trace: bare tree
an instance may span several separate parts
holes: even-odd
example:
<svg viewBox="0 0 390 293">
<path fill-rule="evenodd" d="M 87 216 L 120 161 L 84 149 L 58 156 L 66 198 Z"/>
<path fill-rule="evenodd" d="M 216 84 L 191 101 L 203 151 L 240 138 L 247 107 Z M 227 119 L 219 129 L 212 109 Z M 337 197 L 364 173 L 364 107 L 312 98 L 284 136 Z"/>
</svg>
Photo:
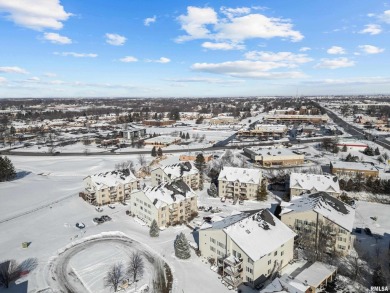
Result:
<svg viewBox="0 0 390 293">
<path fill-rule="evenodd" d="M 123 264 L 119 262 L 111 266 L 108 271 L 104 279 L 104 283 L 106 287 L 113 288 L 115 293 L 116 292 L 117 292 L 119 286 L 125 279 L 125 272 L 123 266 Z"/>
<path fill-rule="evenodd" d="M 9 287 L 9 285 L 20 277 L 20 267 L 15 260 L 8 260 L 0 264 L 0 287 L 10 288 Z"/>
<path fill-rule="evenodd" d="M 136 251 L 131 253 L 130 258 L 128 266 L 127 271 L 131 279 L 132 278 L 133 278 L 133 282 L 136 282 L 138 277 L 139 278 L 142 277 L 144 272 L 144 262 L 140 252 Z"/>
<path fill-rule="evenodd" d="M 142 168 L 143 167 L 146 165 L 146 160 L 144 155 L 142 154 L 141 153 L 138 157 L 138 162 Z"/>
</svg>

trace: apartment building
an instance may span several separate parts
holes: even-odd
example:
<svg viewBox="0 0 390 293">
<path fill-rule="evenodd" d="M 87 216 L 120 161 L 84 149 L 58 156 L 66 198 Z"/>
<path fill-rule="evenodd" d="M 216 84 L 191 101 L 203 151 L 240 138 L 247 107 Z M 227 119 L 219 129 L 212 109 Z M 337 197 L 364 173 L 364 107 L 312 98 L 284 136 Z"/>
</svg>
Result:
<svg viewBox="0 0 390 293">
<path fill-rule="evenodd" d="M 130 141 L 137 140 L 146 136 L 146 129 L 144 128 L 139 128 L 132 125 L 128 125 L 127 128 L 127 129 L 121 131 L 121 135 L 123 139 Z"/>
<path fill-rule="evenodd" d="M 353 237 L 351 234 L 355 217 L 355 211 L 353 208 L 325 192 L 318 192 L 307 196 L 294 199 L 287 203 L 282 204 L 281 221 L 300 235 L 300 237 L 313 237 L 316 246 L 326 243 L 327 247 L 327 251 L 340 253 L 344 255 L 348 254 L 353 244 Z M 326 242 L 322 239 L 324 234 L 329 237 Z"/>
<path fill-rule="evenodd" d="M 341 193 L 337 176 L 331 175 L 308 174 L 304 173 L 291 173 L 290 178 L 290 185 L 289 183 L 290 190 L 290 194 L 291 198 L 297 196 L 319 192 L 326 192 L 329 194 L 337 197 Z"/>
<path fill-rule="evenodd" d="M 257 191 L 261 185 L 262 175 L 261 170 L 257 169 L 240 168 L 232 167 L 223 167 L 219 175 L 218 180 L 219 183 L 218 188 L 218 193 L 219 197 L 226 197 L 236 199 L 255 199 Z"/>
<path fill-rule="evenodd" d="M 141 187 L 139 181 L 131 171 L 127 170 L 120 171 L 116 170 L 114 171 L 106 172 L 88 176 L 83 179 L 85 190 L 79 194 L 85 200 L 92 204 L 97 205 L 103 205 L 112 203 L 117 202 L 121 202 L 129 198 L 131 192 Z"/>
<path fill-rule="evenodd" d="M 165 227 L 178 224 L 183 223 L 191 219 L 196 215 L 198 210 L 197 205 L 197 195 L 187 184 L 180 180 L 178 181 L 174 181 L 152 187 L 148 186 L 142 189 L 132 192 L 130 200 L 130 209 L 131 213 L 150 225 L 153 220 L 156 220 L 159 227 Z"/>
<path fill-rule="evenodd" d="M 330 170 L 332 174 L 340 176 L 344 176 L 353 177 L 359 174 L 363 175 L 365 177 L 375 177 L 375 178 L 379 176 L 379 170 L 374 166 L 369 163 L 353 162 L 337 161 L 334 161 L 330 162 Z"/>
<path fill-rule="evenodd" d="M 241 283 L 246 282 L 254 286 L 265 281 L 266 279 L 275 276 L 293 258 L 294 232 L 279 220 L 269 211 L 265 209 L 259 210 L 238 212 L 214 222 L 205 222 L 201 227 L 199 231 L 199 247 L 202 257 L 209 260 L 214 259 L 219 268 L 223 280 L 236 289 Z"/>
<path fill-rule="evenodd" d="M 290 150 L 285 148 L 265 147 L 267 148 L 244 148 L 244 153 L 248 155 L 252 160 L 264 167 L 281 166 L 290 166 L 303 165 L 305 159 L 304 155 Z"/>
<path fill-rule="evenodd" d="M 193 162 L 186 161 L 188 162 L 182 162 L 161 167 L 159 167 L 151 171 L 151 182 L 152 186 L 157 186 L 161 184 L 161 183 L 165 183 L 180 180 L 184 181 L 190 187 L 195 190 L 199 188 L 200 176 L 199 170 L 195 166 Z"/>
</svg>

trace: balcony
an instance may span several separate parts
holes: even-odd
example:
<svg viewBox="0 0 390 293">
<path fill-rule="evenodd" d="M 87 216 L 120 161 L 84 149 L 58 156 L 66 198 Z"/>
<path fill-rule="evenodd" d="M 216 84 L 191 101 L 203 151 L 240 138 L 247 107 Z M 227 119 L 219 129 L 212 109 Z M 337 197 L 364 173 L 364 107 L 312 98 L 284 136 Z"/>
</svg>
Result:
<svg viewBox="0 0 390 293">
<path fill-rule="evenodd" d="M 243 259 L 242 258 L 238 258 L 231 255 L 226 257 L 223 260 L 224 264 L 227 265 L 237 268 L 240 267 L 243 261 Z"/>
<path fill-rule="evenodd" d="M 231 276 L 233 278 L 241 277 L 241 272 L 242 274 L 243 268 L 241 267 L 237 268 L 233 268 L 230 266 L 228 266 L 224 268 L 224 274 L 227 275 Z"/>
<path fill-rule="evenodd" d="M 234 286 L 232 287 L 237 288 L 243 281 L 243 279 L 241 278 L 234 278 L 226 277 L 227 276 L 223 277 L 223 281 L 224 281 L 229 285 Z"/>
</svg>

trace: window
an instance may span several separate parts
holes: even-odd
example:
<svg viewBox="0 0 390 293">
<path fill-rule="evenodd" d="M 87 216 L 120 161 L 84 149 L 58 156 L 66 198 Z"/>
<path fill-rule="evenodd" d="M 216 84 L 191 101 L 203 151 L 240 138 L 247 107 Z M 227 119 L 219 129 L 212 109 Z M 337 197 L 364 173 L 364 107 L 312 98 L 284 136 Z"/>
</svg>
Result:
<svg viewBox="0 0 390 293">
<path fill-rule="evenodd" d="M 253 260 L 248 257 L 248 263 L 253 265 L 254 261 L 253 263 Z"/>
<path fill-rule="evenodd" d="M 241 254 L 238 252 L 234 250 L 233 251 L 233 255 L 238 258 L 241 258 Z"/>
<path fill-rule="evenodd" d="M 216 242 L 216 240 L 210 237 L 210 242 L 211 242 L 215 244 Z"/>
<path fill-rule="evenodd" d="M 268 271 L 268 276 L 270 274 L 271 270 L 269 268 Z"/>
<path fill-rule="evenodd" d="M 276 250 L 274 253 L 274 255 L 275 257 L 278 253 Z"/>
<path fill-rule="evenodd" d="M 221 248 L 225 248 L 225 245 L 223 243 L 219 242 L 217 242 L 217 245 L 221 247 Z"/>
<path fill-rule="evenodd" d="M 137 206 L 136 202 L 135 204 L 134 202 L 134 206 Z"/>
<path fill-rule="evenodd" d="M 252 282 L 252 279 L 250 277 L 246 276 L 246 281 L 248 282 Z"/>
<path fill-rule="evenodd" d="M 341 245 L 338 245 L 338 248 L 342 250 L 345 250 L 345 247 Z"/>
<path fill-rule="evenodd" d="M 246 272 L 253 274 L 253 269 L 248 267 L 246 267 Z"/>
<path fill-rule="evenodd" d="M 284 251 L 282 251 L 281 254 L 282 257 L 284 255 Z"/>
<path fill-rule="evenodd" d="M 269 260 L 268 263 L 269 266 L 271 264 L 271 260 Z"/>
<path fill-rule="evenodd" d="M 211 246 L 210 246 L 210 250 L 214 252 L 217 250 L 213 247 Z"/>
</svg>

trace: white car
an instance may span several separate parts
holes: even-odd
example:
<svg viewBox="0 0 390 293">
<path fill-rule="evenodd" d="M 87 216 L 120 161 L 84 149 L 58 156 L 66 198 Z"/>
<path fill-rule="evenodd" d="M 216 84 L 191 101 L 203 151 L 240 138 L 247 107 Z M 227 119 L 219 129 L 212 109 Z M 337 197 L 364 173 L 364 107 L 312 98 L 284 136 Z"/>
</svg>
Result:
<svg viewBox="0 0 390 293">
<path fill-rule="evenodd" d="M 95 207 L 95 210 L 99 212 L 103 212 L 103 208 L 101 207 Z"/>
</svg>

